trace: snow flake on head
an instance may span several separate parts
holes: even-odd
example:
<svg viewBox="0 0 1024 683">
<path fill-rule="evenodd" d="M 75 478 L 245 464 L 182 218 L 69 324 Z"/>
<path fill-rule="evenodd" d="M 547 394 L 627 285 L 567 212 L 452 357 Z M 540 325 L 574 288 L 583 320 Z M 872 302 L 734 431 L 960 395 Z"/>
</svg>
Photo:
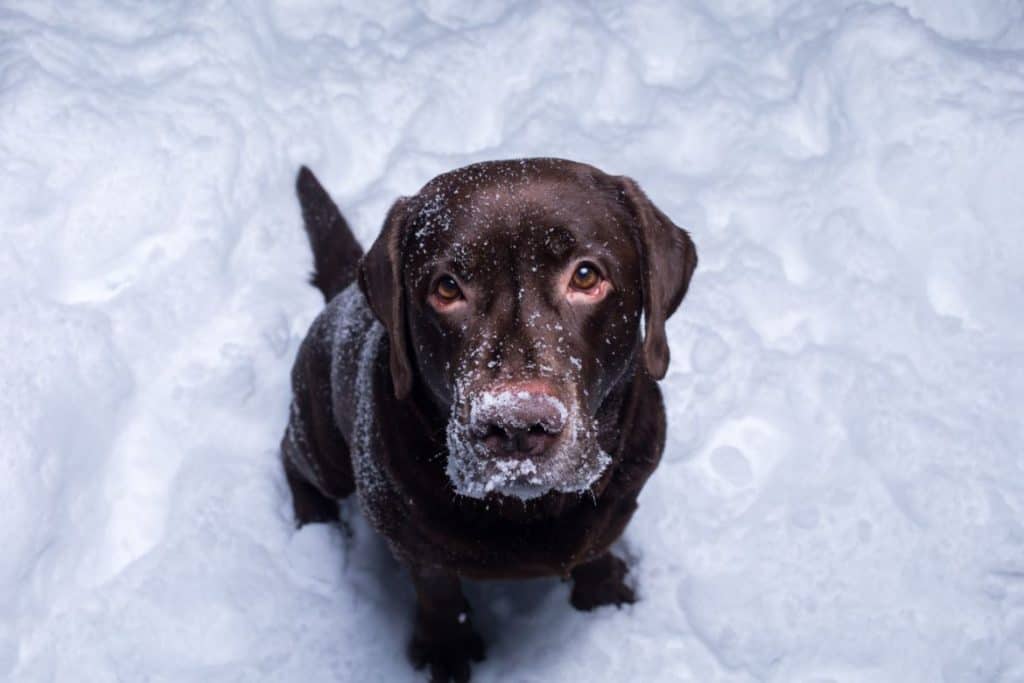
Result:
<svg viewBox="0 0 1024 683">
<path fill-rule="evenodd" d="M 413 235 L 419 244 L 422 240 L 436 232 L 446 232 L 451 229 L 453 221 L 453 214 L 445 192 L 439 189 L 424 197 L 419 209 L 416 222 L 419 226 Z"/>
</svg>

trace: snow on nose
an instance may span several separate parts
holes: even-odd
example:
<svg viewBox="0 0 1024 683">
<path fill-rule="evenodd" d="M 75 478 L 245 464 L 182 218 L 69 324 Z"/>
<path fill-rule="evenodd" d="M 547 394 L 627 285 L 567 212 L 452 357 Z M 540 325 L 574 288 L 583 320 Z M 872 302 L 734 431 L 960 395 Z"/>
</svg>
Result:
<svg viewBox="0 0 1024 683">
<path fill-rule="evenodd" d="M 497 392 L 483 392 L 472 403 L 469 422 L 470 432 L 473 437 L 483 443 L 491 453 L 527 457 L 538 456 L 548 451 L 557 440 L 566 425 L 568 411 L 560 400 L 546 391 L 530 386 L 509 387 Z"/>
</svg>

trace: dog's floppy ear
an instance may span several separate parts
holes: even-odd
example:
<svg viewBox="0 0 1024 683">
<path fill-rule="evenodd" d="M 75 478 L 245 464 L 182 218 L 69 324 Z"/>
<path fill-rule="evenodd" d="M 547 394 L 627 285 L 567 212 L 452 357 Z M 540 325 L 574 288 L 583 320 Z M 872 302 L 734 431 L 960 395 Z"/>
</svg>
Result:
<svg viewBox="0 0 1024 683">
<path fill-rule="evenodd" d="M 409 395 L 412 385 L 412 372 L 407 340 L 405 313 L 405 297 L 401 271 L 402 267 L 401 252 L 404 227 L 408 218 L 409 198 L 398 198 L 388 213 L 382 231 L 359 265 L 359 285 L 371 308 L 387 331 L 390 351 L 389 362 L 395 394 L 401 400 Z"/>
<path fill-rule="evenodd" d="M 648 373 L 656 380 L 663 378 L 667 371 L 670 353 L 665 332 L 665 321 L 673 314 L 686 294 L 692 275 L 697 265 L 697 255 L 695 247 L 687 232 L 673 223 L 662 211 L 657 208 L 631 178 L 622 175 L 619 180 L 626 204 L 630 207 L 637 221 L 638 240 L 643 260 L 642 269 L 642 280 L 646 326 L 643 345 L 643 356 Z"/>
</svg>

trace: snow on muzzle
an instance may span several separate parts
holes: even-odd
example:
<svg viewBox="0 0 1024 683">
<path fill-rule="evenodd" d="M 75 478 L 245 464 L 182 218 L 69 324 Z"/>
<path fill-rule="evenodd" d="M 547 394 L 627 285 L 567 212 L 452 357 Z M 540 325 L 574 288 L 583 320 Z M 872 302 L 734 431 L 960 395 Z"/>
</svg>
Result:
<svg viewBox="0 0 1024 683">
<path fill-rule="evenodd" d="M 581 414 L 575 400 L 568 405 L 554 394 L 545 383 L 530 382 L 501 386 L 495 389 L 457 395 L 447 430 L 449 457 L 446 472 L 458 494 L 481 499 L 490 494 L 501 494 L 526 500 L 554 490 L 564 492 L 583 492 L 596 482 L 611 458 L 599 449 L 590 420 Z"/>
<path fill-rule="evenodd" d="M 568 413 L 564 403 L 550 394 L 522 389 L 483 393 L 471 406 L 469 421 L 470 436 L 481 442 L 491 453 L 522 457 L 540 457 L 547 453 L 556 442 L 566 424 Z"/>
</svg>

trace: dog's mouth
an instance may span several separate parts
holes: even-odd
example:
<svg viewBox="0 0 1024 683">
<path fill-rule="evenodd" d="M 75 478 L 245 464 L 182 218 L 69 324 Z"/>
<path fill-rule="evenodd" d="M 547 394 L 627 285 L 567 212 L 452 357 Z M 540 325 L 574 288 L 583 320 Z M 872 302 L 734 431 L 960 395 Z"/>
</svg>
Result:
<svg viewBox="0 0 1024 683">
<path fill-rule="evenodd" d="M 584 493 L 598 481 L 612 459 L 600 449 L 592 423 L 580 410 L 575 400 L 568 405 L 555 396 L 525 391 L 479 391 L 456 401 L 447 429 L 448 459 L 446 473 L 457 494 L 477 499 L 504 496 L 527 501 L 554 491 L 565 493 Z"/>
</svg>

